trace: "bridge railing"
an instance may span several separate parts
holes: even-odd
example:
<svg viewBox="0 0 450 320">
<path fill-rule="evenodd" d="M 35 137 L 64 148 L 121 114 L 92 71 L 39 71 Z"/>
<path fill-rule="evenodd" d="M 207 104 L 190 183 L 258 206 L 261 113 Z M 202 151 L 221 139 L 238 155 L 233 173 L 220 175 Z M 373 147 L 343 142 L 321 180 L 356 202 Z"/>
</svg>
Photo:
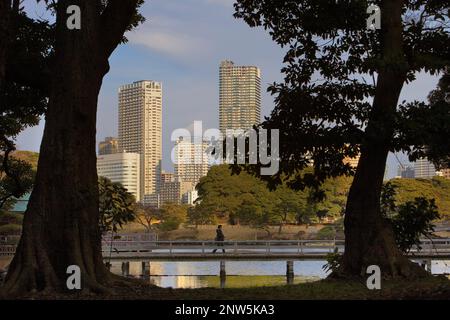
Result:
<svg viewBox="0 0 450 320">
<path fill-rule="evenodd" d="M 215 241 L 200 241 L 202 240 L 190 241 L 177 240 L 175 241 L 141 241 L 137 242 L 121 241 L 115 241 L 111 244 L 105 244 L 103 247 L 103 254 L 138 253 L 143 253 L 153 256 L 163 255 L 204 254 L 209 253 L 216 248 L 219 252 L 223 249 L 229 254 L 243 254 L 247 255 L 256 254 L 278 254 L 278 255 L 295 253 L 309 255 L 329 253 L 337 249 L 339 253 L 343 253 L 345 240 L 258 240 L 236 241 L 229 240 L 221 242 Z M 415 247 L 410 251 L 410 255 L 420 254 L 441 255 L 446 255 L 450 254 L 450 239 L 424 239 L 421 243 L 421 250 Z"/>
<path fill-rule="evenodd" d="M 285 253 L 289 254 L 310 252 L 314 251 L 319 252 L 332 252 L 337 248 L 341 253 L 343 250 L 344 240 L 258 240 L 236 241 L 181 241 L 144 241 L 136 243 L 124 242 L 118 241 L 111 244 L 104 244 L 103 249 L 104 253 L 139 252 L 151 252 L 152 255 L 165 254 L 185 254 L 189 253 L 196 254 L 203 254 L 208 253 L 215 249 L 219 251 L 223 249 L 227 252 L 237 254 L 242 253 L 249 254 L 253 253 L 260 254 L 264 253 L 269 254 L 280 254 Z M 112 252 L 109 251 L 112 246 Z"/>
<path fill-rule="evenodd" d="M 225 249 L 227 253 L 242 254 L 262 253 L 269 254 L 281 254 L 285 253 L 290 254 L 295 253 L 313 255 L 316 253 L 322 254 L 328 252 L 333 252 L 336 248 L 341 254 L 344 250 L 344 240 L 258 240 L 236 241 L 229 240 L 221 242 L 213 241 L 185 241 L 181 240 L 173 241 L 128 241 L 114 240 L 112 243 L 107 241 L 102 241 L 102 250 L 104 255 L 111 254 L 141 252 L 153 255 L 182 254 L 192 253 L 195 254 L 204 254 L 216 249 Z M 437 256 L 450 254 L 450 239 L 423 239 L 421 242 L 421 251 L 414 247 L 409 254 L 413 255 L 422 255 L 427 254 Z M 0 256 L 10 256 L 15 254 L 16 245 L 0 244 Z"/>
<path fill-rule="evenodd" d="M 435 255 L 437 256 L 441 254 L 444 255 L 448 254 L 450 251 L 450 239 L 422 239 L 420 245 L 420 251 L 417 246 L 413 246 L 413 247 L 410 251 L 411 256 L 412 255 L 417 254 L 424 254 Z"/>
</svg>

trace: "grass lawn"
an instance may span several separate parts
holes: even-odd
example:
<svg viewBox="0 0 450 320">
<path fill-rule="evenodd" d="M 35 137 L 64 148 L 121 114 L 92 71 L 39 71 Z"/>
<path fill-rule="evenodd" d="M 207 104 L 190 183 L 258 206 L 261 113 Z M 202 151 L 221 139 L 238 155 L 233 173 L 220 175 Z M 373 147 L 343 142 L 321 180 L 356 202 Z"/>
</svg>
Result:
<svg viewBox="0 0 450 320">
<path fill-rule="evenodd" d="M 158 289 L 151 293 L 149 289 L 147 299 L 227 299 L 237 300 L 241 299 L 248 300 L 255 299 L 270 300 L 285 299 L 289 300 L 340 299 L 444 299 L 450 299 L 450 281 L 443 277 L 432 277 L 434 278 L 415 281 L 382 282 L 382 290 L 368 290 L 364 283 L 353 281 L 324 280 L 293 285 L 268 286 L 248 288 L 224 289 L 213 289 L 209 288 L 201 289 L 187 289 L 166 290 Z"/>
<path fill-rule="evenodd" d="M 282 286 L 286 285 L 286 276 L 240 276 L 226 276 L 226 288 L 250 288 L 265 287 Z M 209 288 L 220 288 L 220 277 L 216 276 L 208 276 L 204 278 L 207 283 Z M 298 284 L 307 282 L 318 281 L 318 277 L 314 277 L 296 276 L 294 279 L 294 283 Z"/>
<path fill-rule="evenodd" d="M 381 290 L 368 290 L 363 282 L 352 281 L 332 280 L 330 279 L 293 285 L 285 285 L 262 287 L 227 289 L 206 288 L 202 289 L 165 289 L 136 283 L 133 287 L 115 287 L 115 293 L 101 295 L 89 294 L 56 295 L 52 294 L 48 295 L 34 294 L 27 296 L 17 297 L 21 299 L 89 299 L 142 300 L 256 300 L 330 300 L 391 299 L 450 299 L 450 281 L 442 275 L 414 281 L 397 281 L 393 282 L 383 281 Z M 3 298 L 12 298 L 3 296 Z"/>
</svg>

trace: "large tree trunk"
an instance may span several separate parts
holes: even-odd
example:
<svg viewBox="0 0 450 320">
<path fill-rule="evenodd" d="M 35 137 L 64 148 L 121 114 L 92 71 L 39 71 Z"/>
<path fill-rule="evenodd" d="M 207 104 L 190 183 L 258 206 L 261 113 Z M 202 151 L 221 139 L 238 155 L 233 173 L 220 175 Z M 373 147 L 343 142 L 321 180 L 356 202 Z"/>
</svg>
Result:
<svg viewBox="0 0 450 320">
<path fill-rule="evenodd" d="M 382 217 L 380 209 L 380 198 L 387 157 L 390 143 L 392 139 L 396 108 L 401 91 L 406 78 L 406 69 L 402 46 L 402 29 L 401 10 L 404 0 L 384 1 L 381 13 L 382 21 L 382 57 L 384 64 L 378 75 L 376 91 L 369 123 L 366 130 L 366 139 L 361 148 L 361 155 L 354 179 L 348 197 L 345 216 L 345 251 L 341 271 L 344 275 L 357 276 L 366 276 L 366 268 L 370 265 L 379 265 L 383 277 L 409 277 L 422 276 L 426 274 L 419 266 L 411 262 L 397 248 L 392 229 L 388 222 Z"/>
<path fill-rule="evenodd" d="M 43 139 L 41 145 L 36 181 L 24 219 L 22 236 L 6 279 L 5 288 L 9 294 L 20 293 L 27 291 L 49 291 L 66 289 L 67 268 L 73 264 L 81 268 L 82 289 L 99 292 L 103 291 L 110 284 L 112 277 L 103 262 L 101 251 L 101 235 L 99 230 L 98 189 L 95 145 L 97 100 L 103 77 L 109 71 L 108 57 L 119 43 L 134 11 L 136 0 L 123 0 L 111 1 L 116 7 L 104 12 L 104 16 L 100 18 L 99 1 L 73 1 L 59 0 L 57 12 L 57 25 L 56 58 L 53 81 L 47 114 Z M 66 26 L 66 7 L 75 3 L 81 7 L 82 21 L 81 30 L 68 30 Z M 114 18 L 118 29 L 105 30 L 105 22 L 112 22 Z"/>
</svg>

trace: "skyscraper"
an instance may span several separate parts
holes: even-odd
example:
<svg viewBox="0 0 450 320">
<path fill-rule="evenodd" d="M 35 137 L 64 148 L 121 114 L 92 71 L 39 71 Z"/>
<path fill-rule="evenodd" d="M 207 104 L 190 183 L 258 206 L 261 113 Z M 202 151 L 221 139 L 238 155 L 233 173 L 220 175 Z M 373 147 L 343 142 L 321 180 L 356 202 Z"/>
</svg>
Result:
<svg viewBox="0 0 450 320">
<path fill-rule="evenodd" d="M 100 142 L 99 145 L 98 153 L 99 155 L 103 155 L 114 154 L 119 152 L 118 147 L 118 141 L 116 138 L 112 137 L 106 137 L 105 140 Z"/>
<path fill-rule="evenodd" d="M 145 80 L 132 83 L 120 87 L 118 92 L 119 98 L 119 151 L 124 152 L 140 153 L 141 163 L 140 169 L 141 173 L 140 183 L 141 199 L 146 195 L 154 194 L 158 191 L 159 185 L 159 179 L 161 171 L 162 149 L 162 84 L 158 82 Z"/>
<path fill-rule="evenodd" d="M 206 141 L 199 143 L 195 143 L 186 139 L 180 138 L 175 144 L 175 152 L 176 162 L 174 166 L 175 170 L 175 179 L 178 181 L 191 182 L 195 186 L 201 178 L 207 175 L 209 167 L 207 149 L 209 145 Z"/>
<path fill-rule="evenodd" d="M 405 165 L 399 165 L 398 167 L 398 171 L 397 176 L 401 178 L 415 178 L 415 171 L 413 166 L 409 165 L 403 166 Z"/>
<path fill-rule="evenodd" d="M 183 197 L 186 193 L 191 192 L 194 188 L 192 182 L 176 181 L 172 182 L 166 182 L 161 185 L 161 189 L 159 194 L 160 198 L 160 205 L 168 203 L 182 204 Z"/>
<path fill-rule="evenodd" d="M 237 66 L 231 61 L 222 61 L 220 65 L 219 112 L 220 131 L 224 133 L 226 129 L 242 129 L 244 130 L 252 128 L 252 126 L 260 123 L 261 93 L 261 76 L 260 69 L 254 66 Z"/>
<path fill-rule="evenodd" d="M 415 178 L 426 178 L 424 179 L 431 178 L 435 176 L 436 176 L 436 169 L 434 165 L 430 162 L 429 162 L 427 158 L 422 158 L 417 160 L 414 164 Z"/>
</svg>

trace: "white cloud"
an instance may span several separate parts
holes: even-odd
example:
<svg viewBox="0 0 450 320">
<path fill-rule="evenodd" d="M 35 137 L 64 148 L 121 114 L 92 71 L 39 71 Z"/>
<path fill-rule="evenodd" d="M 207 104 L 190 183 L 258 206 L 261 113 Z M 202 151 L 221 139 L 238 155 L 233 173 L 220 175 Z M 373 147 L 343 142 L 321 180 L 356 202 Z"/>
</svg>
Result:
<svg viewBox="0 0 450 320">
<path fill-rule="evenodd" d="M 206 3 L 211 4 L 215 4 L 224 6 L 228 6 L 226 7 L 233 5 L 235 2 L 235 0 L 204 0 Z"/>
<path fill-rule="evenodd" d="M 152 50 L 171 55 L 176 57 L 180 57 L 189 54 L 195 54 L 195 52 L 200 45 L 199 40 L 186 35 L 174 34 L 168 33 L 166 32 L 150 31 L 148 32 L 140 32 L 129 36 L 129 39 L 132 44 L 142 45 Z"/>
<path fill-rule="evenodd" d="M 126 35 L 131 44 L 143 46 L 149 50 L 167 55 L 178 60 L 187 61 L 191 61 L 194 59 L 203 58 L 209 53 L 207 42 L 196 34 L 186 26 L 181 25 L 175 20 L 163 17 L 153 17 L 147 23 Z"/>
</svg>

